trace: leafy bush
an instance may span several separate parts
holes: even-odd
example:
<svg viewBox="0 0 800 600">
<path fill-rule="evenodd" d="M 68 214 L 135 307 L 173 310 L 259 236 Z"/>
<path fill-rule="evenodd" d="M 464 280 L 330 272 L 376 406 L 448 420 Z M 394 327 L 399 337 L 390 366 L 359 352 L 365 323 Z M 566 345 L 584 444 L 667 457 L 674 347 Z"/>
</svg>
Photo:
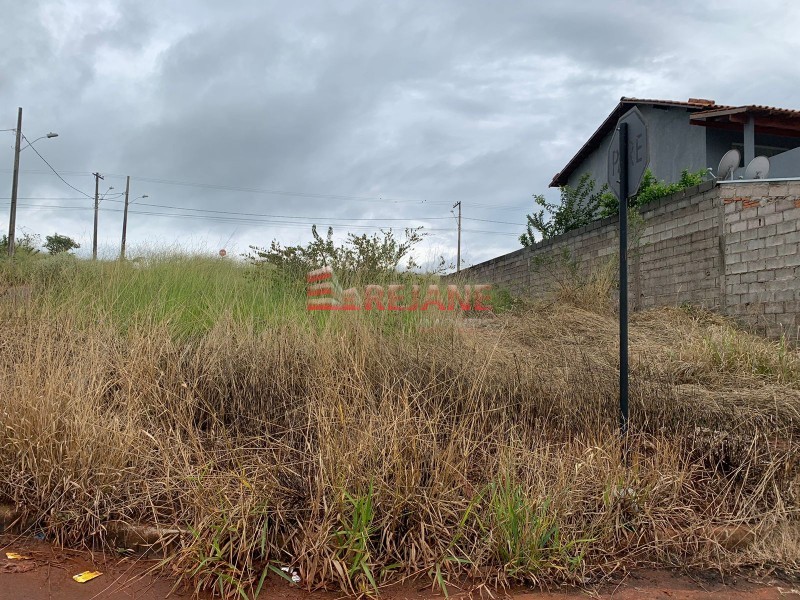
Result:
<svg viewBox="0 0 800 600">
<path fill-rule="evenodd" d="M 14 250 L 16 255 L 20 254 L 33 255 L 39 253 L 40 238 L 39 234 L 25 233 L 23 235 L 15 238 Z M 8 248 L 9 242 L 7 233 L 0 237 L 0 254 L 4 255 L 8 253 Z"/>
<path fill-rule="evenodd" d="M 562 186 L 560 204 L 547 203 L 543 195 L 534 195 L 535 204 L 542 208 L 536 213 L 527 215 L 526 233 L 522 234 L 519 239 L 521 244 L 526 247 L 536 243 L 536 232 L 542 241 L 584 226 L 598 219 L 616 215 L 619 211 L 619 201 L 605 183 L 596 193 L 594 189 L 596 184 L 587 172 L 582 176 L 575 189 L 568 185 Z M 705 169 L 694 172 L 684 169 L 678 182 L 668 184 L 657 180 L 650 169 L 646 169 L 638 193 L 629 200 L 629 207 L 636 208 L 689 187 L 697 186 L 704 181 Z"/>
<path fill-rule="evenodd" d="M 629 206 L 637 208 L 649 203 L 687 188 L 699 185 L 703 182 L 706 171 L 702 170 L 694 172 L 684 169 L 678 182 L 668 183 L 656 179 L 651 170 L 647 169 L 644 174 L 638 193 L 629 201 Z M 619 201 L 613 193 L 607 192 L 600 197 L 600 217 L 613 216 L 619 214 Z"/>
<path fill-rule="evenodd" d="M 269 248 L 250 246 L 251 252 L 245 255 L 252 263 L 273 265 L 282 273 L 292 276 L 328 265 L 338 272 L 358 275 L 367 278 L 374 278 L 396 271 L 404 259 L 408 258 L 407 269 L 411 269 L 417 266 L 410 254 L 411 250 L 422 240 L 425 234 L 420 232 L 421 228 L 406 228 L 404 240 L 397 239 L 391 229 L 379 233 L 356 235 L 349 232 L 344 243 L 336 245 L 333 240 L 333 228 L 328 228 L 325 239 L 318 232 L 316 226 L 312 226 L 313 240 L 305 245 L 283 246 L 276 240 L 272 241 Z"/>
<path fill-rule="evenodd" d="M 595 182 L 587 172 L 581 178 L 575 188 L 565 185 L 560 188 L 561 195 L 560 204 L 548 203 L 542 194 L 533 196 L 535 204 L 542 208 L 536 213 L 527 215 L 526 233 L 522 234 L 519 239 L 523 246 L 530 246 L 536 243 L 535 231 L 544 240 L 584 226 L 596 219 L 600 204 L 601 198 L 608 188 L 605 184 L 598 192 L 594 192 Z"/>
</svg>

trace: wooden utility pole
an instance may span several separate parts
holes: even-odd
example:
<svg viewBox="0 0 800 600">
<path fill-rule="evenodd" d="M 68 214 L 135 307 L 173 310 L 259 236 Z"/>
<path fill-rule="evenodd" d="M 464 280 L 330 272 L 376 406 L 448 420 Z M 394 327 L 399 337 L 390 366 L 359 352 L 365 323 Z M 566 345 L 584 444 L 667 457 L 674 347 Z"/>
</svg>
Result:
<svg viewBox="0 0 800 600">
<path fill-rule="evenodd" d="M 92 174 L 95 176 L 95 191 L 94 214 L 93 240 L 92 251 L 92 259 L 97 260 L 98 226 L 99 198 L 99 180 L 104 178 L 100 173 L 96 172 Z"/>
<path fill-rule="evenodd" d="M 121 246 L 120 260 L 125 260 L 126 240 L 126 236 L 128 212 L 129 201 L 130 181 L 130 176 L 127 176 L 126 181 L 123 222 Z"/>
<path fill-rule="evenodd" d="M 19 163 L 21 146 L 22 128 L 22 108 L 18 107 L 18 118 L 16 132 L 15 150 L 12 183 L 11 199 L 9 223 L 9 228 L 7 237 L 8 245 L 8 256 L 13 258 L 15 249 L 15 238 L 16 216 L 18 187 L 19 169 Z"/>
<path fill-rule="evenodd" d="M 458 223 L 458 230 L 457 253 L 457 259 L 456 272 L 459 273 L 461 264 L 461 213 L 462 215 L 461 206 L 461 201 L 457 201 L 453 206 L 453 208 L 458 207 L 458 215 L 457 219 Z"/>
</svg>

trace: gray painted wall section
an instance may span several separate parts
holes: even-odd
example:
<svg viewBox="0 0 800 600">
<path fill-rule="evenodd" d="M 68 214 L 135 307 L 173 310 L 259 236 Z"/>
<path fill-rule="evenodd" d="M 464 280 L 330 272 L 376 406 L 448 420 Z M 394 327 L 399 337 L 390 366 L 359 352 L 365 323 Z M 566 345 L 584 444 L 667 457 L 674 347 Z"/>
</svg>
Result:
<svg viewBox="0 0 800 600">
<path fill-rule="evenodd" d="M 689 110 L 681 108 L 662 109 L 646 105 L 638 106 L 647 125 L 650 151 L 650 167 L 657 179 L 673 182 L 678 180 L 683 169 L 698 170 L 706 167 L 706 128 L 689 124 Z M 575 187 L 582 175 L 589 172 L 596 183 L 596 189 L 607 183 L 607 159 L 612 133 L 606 135 L 597 149 L 587 157 L 568 179 L 568 185 Z"/>
<path fill-rule="evenodd" d="M 645 105 L 638 105 L 647 125 L 650 149 L 650 167 L 657 179 L 671 183 L 679 180 L 682 170 L 696 171 L 710 167 L 715 171 L 723 155 L 736 144 L 741 150 L 745 142 L 745 132 L 710 128 L 691 124 L 689 118 L 691 111 L 680 107 L 668 108 Z M 590 154 L 568 179 L 568 185 L 575 187 L 583 174 L 588 172 L 595 181 L 597 190 L 607 182 L 607 156 L 613 132 L 606 135 L 596 150 Z M 759 146 L 792 149 L 800 146 L 800 139 L 757 133 L 754 137 L 755 152 L 759 154 Z M 778 161 L 778 171 L 771 171 L 771 177 L 800 177 L 800 167 L 792 154 Z M 740 165 L 743 170 L 747 163 L 744 159 Z M 737 171 L 736 176 L 743 174 Z"/>
<path fill-rule="evenodd" d="M 770 163 L 769 178 L 781 178 L 796 177 L 800 176 L 800 147 L 777 155 L 770 158 Z"/>
<path fill-rule="evenodd" d="M 613 134 L 613 130 L 605 136 L 597 149 L 587 157 L 578 169 L 576 169 L 568 179 L 568 185 L 572 187 L 576 187 L 581 177 L 586 173 L 590 173 L 595 182 L 595 190 L 599 190 L 603 185 L 608 183 L 607 170 L 608 172 L 608 151 Z"/>
<path fill-rule="evenodd" d="M 688 168 L 691 172 L 706 168 L 706 128 L 690 124 L 689 117 L 690 113 L 687 109 L 673 108 L 665 110 L 651 106 L 640 107 L 648 126 L 648 136 L 650 140 L 650 167 L 657 179 L 672 182 L 678 181 L 683 170 Z"/>
<path fill-rule="evenodd" d="M 755 121 L 752 116 L 749 116 L 744 126 L 743 138 L 744 140 L 743 144 L 744 164 L 746 167 L 755 157 Z"/>
<path fill-rule="evenodd" d="M 708 130 L 706 140 L 707 167 L 712 167 L 714 174 L 716 174 L 719 163 L 726 152 L 731 149 L 734 143 L 743 144 L 743 135 L 741 132 L 722 130 Z M 740 167 L 742 166 L 740 161 Z"/>
</svg>

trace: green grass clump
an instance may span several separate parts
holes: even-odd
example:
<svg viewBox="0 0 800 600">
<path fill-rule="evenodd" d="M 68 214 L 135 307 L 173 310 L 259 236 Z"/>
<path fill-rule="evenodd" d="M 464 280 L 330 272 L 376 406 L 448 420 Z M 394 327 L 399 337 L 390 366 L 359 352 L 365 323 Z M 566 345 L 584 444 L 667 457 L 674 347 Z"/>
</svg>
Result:
<svg viewBox="0 0 800 600">
<path fill-rule="evenodd" d="M 312 330 L 323 328 L 348 329 L 354 324 L 375 326 L 387 333 L 405 333 L 452 320 L 455 313 L 432 308 L 427 311 L 308 311 L 306 307 L 306 273 L 283 273 L 268 265 L 259 265 L 227 259 L 177 254 L 155 254 L 130 261 L 83 261 L 68 254 L 52 256 L 37 255 L 24 260 L 0 261 L 0 287 L 28 287 L 35 297 L 34 310 L 73 314 L 79 322 L 87 324 L 101 320 L 123 331 L 145 324 L 164 325 L 179 338 L 202 336 L 223 320 L 246 325 L 257 332 L 286 323 L 299 324 Z M 360 277 L 341 273 L 341 288 L 356 287 L 363 302 L 365 286 L 399 284 L 409 291 L 412 285 L 419 285 L 422 297 L 428 285 L 439 283 L 437 278 L 407 273 L 387 274 L 377 280 L 361 281 Z M 443 302 L 446 306 L 446 288 L 441 285 Z"/>
<path fill-rule="evenodd" d="M 173 254 L 129 262 L 83 261 L 61 256 L 3 265 L 0 341 L 0 499 L 21 506 L 29 519 L 61 544 L 108 544 L 108 522 L 145 523 L 183 533 L 164 563 L 196 592 L 252 599 L 283 566 L 298 568 L 305 589 L 337 588 L 349 594 L 376 595 L 387 585 L 420 575 L 441 588 L 584 582 L 637 565 L 733 567 L 760 561 L 800 567 L 797 527 L 800 414 L 796 350 L 747 334 L 719 317 L 700 317 L 675 308 L 635 313 L 631 319 L 630 439 L 618 437 L 617 319 L 602 298 L 608 282 L 600 276 L 574 292 L 561 288 L 558 303 L 515 305 L 506 293 L 497 295 L 505 311 L 478 319 L 460 319 L 457 313 L 307 312 L 304 277 L 227 260 Z M 722 548 L 718 534 L 730 527 L 747 527 L 758 534 L 759 547 Z M 425 285 L 432 279 L 398 274 L 398 283 Z M 10 286 L 31 292 L 6 295 Z"/>
<path fill-rule="evenodd" d="M 148 321 L 155 324 L 165 323 L 178 336 L 199 335 L 209 330 L 224 317 L 240 323 L 248 323 L 258 329 L 280 320 L 297 318 L 305 314 L 305 298 L 279 278 L 256 272 L 254 268 L 222 259 L 172 255 L 168 256 L 153 256 L 137 262 L 102 261 L 94 263 L 90 262 L 56 258 L 41 263 L 33 273 L 33 283 L 42 303 L 53 309 L 78 310 L 84 314 L 105 319 L 123 329 Z"/>
</svg>

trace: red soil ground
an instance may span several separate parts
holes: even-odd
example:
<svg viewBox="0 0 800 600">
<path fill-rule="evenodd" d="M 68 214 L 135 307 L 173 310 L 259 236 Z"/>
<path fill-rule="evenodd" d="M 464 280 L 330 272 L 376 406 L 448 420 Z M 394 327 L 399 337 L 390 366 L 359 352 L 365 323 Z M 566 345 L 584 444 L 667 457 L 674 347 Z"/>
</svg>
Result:
<svg viewBox="0 0 800 600">
<path fill-rule="evenodd" d="M 166 598 L 190 599 L 192 594 L 185 590 L 177 590 L 170 595 L 174 582 L 168 578 L 151 576 L 147 571 L 157 562 L 131 558 L 121 559 L 97 553 L 62 549 L 28 538 L 0 535 L 0 600 L 162 600 Z M 743 575 L 722 581 L 716 573 L 681 574 L 668 571 L 636 571 L 618 583 L 583 589 L 570 589 L 546 592 L 517 590 L 510 595 L 515 600 L 542 600 L 613 599 L 617 600 L 674 599 L 706 600 L 741 599 L 763 600 L 800 598 L 800 581 L 790 581 L 771 578 L 754 579 Z M 334 593 L 308 593 L 276 578 L 265 586 L 260 599 L 303 600 L 334 600 L 342 596 Z M 431 600 L 445 597 L 426 586 L 409 584 L 382 591 L 381 598 L 388 600 Z M 104 575 L 84 584 L 73 582 L 72 575 L 88 570 L 100 570 Z M 32 558 L 28 560 L 8 560 L 5 552 L 15 552 Z M 509 595 L 495 592 L 495 598 L 505 598 Z"/>
</svg>

